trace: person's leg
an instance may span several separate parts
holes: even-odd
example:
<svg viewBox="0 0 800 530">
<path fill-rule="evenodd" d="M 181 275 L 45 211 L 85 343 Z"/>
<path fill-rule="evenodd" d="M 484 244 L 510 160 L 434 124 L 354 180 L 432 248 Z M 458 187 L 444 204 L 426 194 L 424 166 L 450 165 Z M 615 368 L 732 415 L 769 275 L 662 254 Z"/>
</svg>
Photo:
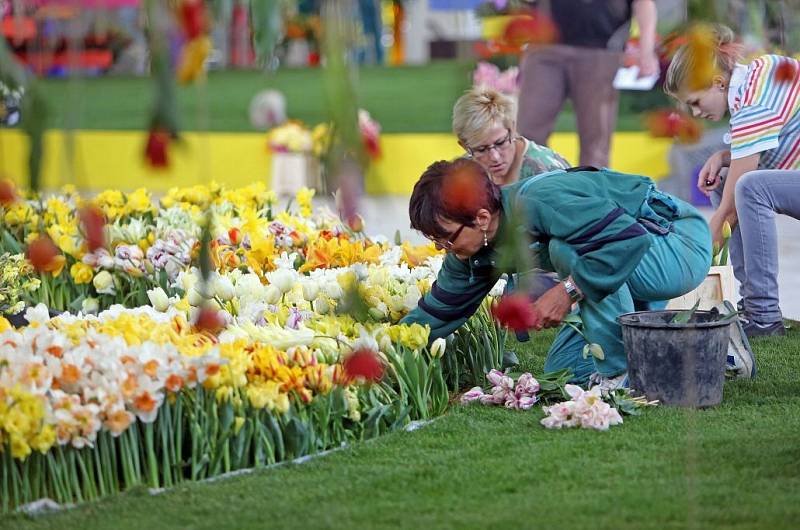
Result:
<svg viewBox="0 0 800 530">
<path fill-rule="evenodd" d="M 597 302 L 585 299 L 579 303 L 584 333 L 587 342 L 598 344 L 603 350 L 604 359 L 592 358 L 595 370 L 601 377 L 614 377 L 627 371 L 627 360 L 622 340 L 621 328 L 616 319 L 619 315 L 635 311 L 634 301 L 626 283 L 618 291 L 609 295 Z"/>
<path fill-rule="evenodd" d="M 564 65 L 568 58 L 563 46 L 551 46 L 525 51 L 520 70 L 520 86 L 517 123 L 517 130 L 521 135 L 538 144 L 545 145 L 554 127 L 556 119 L 566 97 L 566 74 Z"/>
<path fill-rule="evenodd" d="M 564 325 L 560 329 L 548 352 L 544 365 L 544 373 L 567 369 L 573 374 L 572 382 L 576 384 L 584 384 L 589 381 L 589 376 L 596 370 L 591 356 L 583 358 L 583 349 L 586 343 L 583 337 L 572 327 Z"/>
<path fill-rule="evenodd" d="M 569 64 L 568 75 L 569 97 L 573 103 L 580 142 L 580 164 L 598 167 L 608 167 L 611 138 L 616 124 L 618 105 L 618 92 L 613 86 L 613 79 L 621 64 L 622 54 L 604 49 L 581 49 L 574 61 Z"/>
<path fill-rule="evenodd" d="M 758 323 L 767 324 L 782 321 L 782 316 L 779 305 L 778 266 L 778 246 L 775 213 L 781 213 L 800 219 L 800 170 L 756 170 L 743 175 L 736 184 L 736 205 L 739 227 L 741 234 L 744 266 L 748 283 L 747 294 L 744 301 L 747 316 Z"/>
</svg>

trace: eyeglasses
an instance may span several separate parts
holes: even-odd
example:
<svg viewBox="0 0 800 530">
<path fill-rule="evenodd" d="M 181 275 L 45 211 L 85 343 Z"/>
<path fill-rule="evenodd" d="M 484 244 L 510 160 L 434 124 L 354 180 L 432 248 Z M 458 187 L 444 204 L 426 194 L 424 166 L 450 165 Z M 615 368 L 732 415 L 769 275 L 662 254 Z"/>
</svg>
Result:
<svg viewBox="0 0 800 530">
<path fill-rule="evenodd" d="M 507 129 L 508 133 L 504 138 L 488 145 L 479 146 L 474 148 L 467 148 L 467 152 L 474 157 L 483 157 L 489 154 L 489 152 L 493 149 L 499 150 L 511 143 L 512 139 L 511 130 Z"/>
<path fill-rule="evenodd" d="M 423 235 L 435 244 L 438 249 L 451 250 L 455 242 L 459 236 L 462 231 L 469 224 L 463 223 L 445 240 L 438 238 L 425 234 Z"/>
</svg>

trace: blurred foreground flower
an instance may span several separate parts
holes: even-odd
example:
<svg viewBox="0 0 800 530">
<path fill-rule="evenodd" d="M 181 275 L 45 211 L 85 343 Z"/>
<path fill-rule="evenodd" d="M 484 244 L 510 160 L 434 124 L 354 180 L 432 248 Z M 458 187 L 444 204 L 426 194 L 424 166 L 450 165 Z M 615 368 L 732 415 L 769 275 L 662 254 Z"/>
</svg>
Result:
<svg viewBox="0 0 800 530">
<path fill-rule="evenodd" d="M 798 75 L 798 64 L 796 60 L 788 58 L 783 58 L 776 68 L 774 74 L 775 81 L 779 83 L 785 83 L 795 81 Z"/>
<path fill-rule="evenodd" d="M 539 45 L 552 44 L 558 40 L 558 31 L 553 21 L 547 16 L 535 10 L 532 10 L 527 12 L 513 17 L 504 28 L 503 36 L 503 40 L 506 45 L 521 49 L 528 45 Z"/>
<path fill-rule="evenodd" d="M 517 293 L 503 296 L 499 302 L 495 303 L 492 307 L 492 313 L 495 319 L 504 327 L 509 328 L 515 331 L 526 331 L 533 327 L 535 320 L 535 312 L 531 303 L 527 296 Z"/>
<path fill-rule="evenodd" d="M 26 256 L 36 271 L 43 272 L 51 272 L 54 276 L 58 276 L 63 268 L 65 262 L 65 258 L 60 252 L 58 248 L 48 236 L 40 236 L 29 244 L 26 252 Z"/>
<path fill-rule="evenodd" d="M 198 313 L 194 323 L 196 328 L 200 331 L 206 331 L 216 335 L 224 326 L 225 322 L 219 311 L 207 305 L 201 308 Z"/>
<path fill-rule="evenodd" d="M 210 38 L 206 35 L 192 39 L 186 43 L 181 53 L 181 58 L 177 70 L 177 78 L 180 83 L 185 84 L 196 80 L 202 76 L 205 72 L 205 63 L 212 46 Z"/>
<path fill-rule="evenodd" d="M 169 167 L 168 149 L 172 138 L 169 132 L 161 128 L 155 128 L 150 130 L 147 141 L 144 154 L 146 162 L 153 168 L 160 169 Z"/>
<path fill-rule="evenodd" d="M 644 123 L 646 128 L 653 137 L 662 138 L 675 138 L 682 143 L 695 143 L 699 141 L 703 131 L 702 124 L 684 112 L 668 109 L 654 111 L 644 115 Z"/>
<path fill-rule="evenodd" d="M 689 57 L 692 58 L 691 68 L 688 73 L 687 80 L 687 89 L 691 92 L 700 90 L 704 90 L 712 86 L 713 82 L 713 78 L 718 72 L 714 61 L 716 44 L 714 33 L 708 25 L 703 24 L 699 24 L 692 27 L 687 34 L 687 44 Z"/>
<path fill-rule="evenodd" d="M 187 37 L 192 40 L 209 31 L 209 19 L 204 0 L 183 0 L 180 5 L 179 10 L 179 17 L 181 25 Z"/>
<path fill-rule="evenodd" d="M 16 201 L 17 197 L 16 189 L 13 182 L 8 179 L 4 178 L 0 180 L 0 206 L 6 207 L 12 205 Z"/>
<path fill-rule="evenodd" d="M 377 352 L 366 348 L 362 348 L 354 351 L 345 358 L 343 362 L 344 373 L 347 379 L 350 380 L 361 378 L 371 382 L 376 382 L 382 379 L 384 371 L 384 366 Z"/>
<path fill-rule="evenodd" d="M 79 213 L 80 220 L 89 251 L 93 252 L 105 246 L 105 226 L 106 222 L 105 215 L 97 206 L 89 205 L 82 208 Z"/>
</svg>

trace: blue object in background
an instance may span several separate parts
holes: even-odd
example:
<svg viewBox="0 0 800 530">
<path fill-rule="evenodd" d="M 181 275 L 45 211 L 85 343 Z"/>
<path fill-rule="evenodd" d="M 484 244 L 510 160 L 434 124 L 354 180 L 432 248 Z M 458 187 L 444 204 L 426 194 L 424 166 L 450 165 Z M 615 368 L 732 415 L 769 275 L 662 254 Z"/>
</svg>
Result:
<svg viewBox="0 0 800 530">
<path fill-rule="evenodd" d="M 485 0 L 429 0 L 429 8 L 432 10 L 468 10 L 477 8 L 481 4 L 485 2 Z"/>
<path fill-rule="evenodd" d="M 690 184 L 691 190 L 691 204 L 700 207 L 710 207 L 711 205 L 710 199 L 698 189 L 697 185 L 696 185 L 700 170 L 702 169 L 702 165 L 698 165 L 694 167 Z"/>
</svg>

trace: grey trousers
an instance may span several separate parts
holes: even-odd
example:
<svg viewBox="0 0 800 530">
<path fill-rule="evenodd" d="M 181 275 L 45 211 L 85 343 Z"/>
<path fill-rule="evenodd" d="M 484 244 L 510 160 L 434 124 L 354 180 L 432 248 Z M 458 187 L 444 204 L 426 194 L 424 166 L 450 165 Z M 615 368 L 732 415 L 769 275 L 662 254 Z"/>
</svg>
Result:
<svg viewBox="0 0 800 530">
<path fill-rule="evenodd" d="M 618 92 L 613 86 L 613 80 L 622 60 L 622 54 L 616 51 L 561 45 L 535 47 L 526 51 L 521 63 L 518 121 L 518 130 L 521 135 L 541 145 L 545 145 L 554 128 L 557 117 L 566 99 L 570 99 L 573 104 L 580 143 L 580 156 L 579 165 L 589 165 L 597 167 L 609 167 L 610 141 L 616 125 L 618 105 Z"/>
<path fill-rule="evenodd" d="M 747 317 L 761 323 L 769 323 L 781 320 L 782 316 L 779 304 L 778 270 L 779 266 L 777 232 L 775 214 L 784 214 L 800 220 L 800 170 L 755 170 L 745 174 L 736 182 L 735 197 L 738 220 L 738 226 L 733 230 L 729 245 L 731 262 L 735 276 L 741 284 L 740 294 L 744 300 L 744 307 Z M 712 203 L 716 208 L 721 201 L 725 180 L 723 184 L 711 194 Z"/>
</svg>

